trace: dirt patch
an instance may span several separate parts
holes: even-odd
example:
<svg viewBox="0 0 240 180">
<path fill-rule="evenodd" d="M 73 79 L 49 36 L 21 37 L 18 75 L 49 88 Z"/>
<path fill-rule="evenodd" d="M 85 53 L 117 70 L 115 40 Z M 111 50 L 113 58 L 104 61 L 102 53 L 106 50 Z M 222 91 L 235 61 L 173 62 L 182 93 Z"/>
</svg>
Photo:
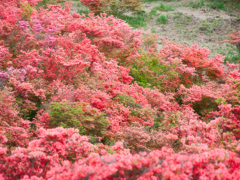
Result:
<svg viewBox="0 0 240 180">
<path fill-rule="evenodd" d="M 227 13 L 223 11 L 219 12 L 221 11 L 212 10 L 209 8 L 193 9 L 194 8 L 184 7 L 178 7 L 180 8 L 176 8 L 175 12 L 179 12 L 184 14 L 188 16 L 193 16 L 202 20 L 205 20 L 211 18 L 216 18 L 216 17 L 224 19 L 237 19 L 234 17 L 232 17 L 226 14 Z"/>
<path fill-rule="evenodd" d="M 238 53 L 235 46 L 228 44 L 216 44 L 216 41 L 220 41 L 228 38 L 228 34 L 235 30 L 240 30 L 240 26 L 238 18 L 235 14 L 240 14 L 240 12 L 233 11 L 229 12 L 220 10 L 215 10 L 209 7 L 205 6 L 200 8 L 196 8 L 188 7 L 189 2 L 200 2 L 196 1 L 183 0 L 179 2 L 162 2 L 146 3 L 142 5 L 147 14 L 149 14 L 153 8 L 157 6 L 161 3 L 165 5 L 172 5 L 175 11 L 162 12 L 164 11 L 157 11 L 157 15 L 153 16 L 148 21 L 147 27 L 142 30 L 146 31 L 150 31 L 156 33 L 161 37 L 176 42 L 181 45 L 185 44 L 189 46 L 196 44 L 201 47 L 208 47 L 212 52 L 212 56 L 217 54 L 221 54 L 225 56 L 229 56 L 229 51 L 231 55 L 237 55 Z M 165 15 L 169 21 L 165 24 L 161 24 L 157 23 L 157 17 L 162 16 L 160 15 Z M 163 44 L 159 43 L 159 48 L 161 48 Z"/>
<path fill-rule="evenodd" d="M 72 0 L 70 0 L 68 1 L 72 4 L 71 8 L 71 12 L 78 12 L 78 10 L 86 10 L 89 9 L 81 4 L 79 3 L 81 2 L 74 0 L 76 1 Z"/>
</svg>

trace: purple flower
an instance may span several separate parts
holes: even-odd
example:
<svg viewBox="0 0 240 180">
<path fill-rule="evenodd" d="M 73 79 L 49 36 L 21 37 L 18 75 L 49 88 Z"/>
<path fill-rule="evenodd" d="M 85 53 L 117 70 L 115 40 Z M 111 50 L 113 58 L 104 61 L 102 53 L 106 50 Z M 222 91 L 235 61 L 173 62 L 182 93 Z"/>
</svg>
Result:
<svg viewBox="0 0 240 180">
<path fill-rule="evenodd" d="M 40 25 L 42 24 L 35 24 L 32 28 L 34 32 L 39 32 L 43 30 L 44 28 Z"/>
<path fill-rule="evenodd" d="M 25 77 L 27 73 L 28 72 L 24 69 L 15 69 L 12 67 L 11 67 L 7 69 L 7 72 L 1 71 L 0 72 L 0 80 L 9 79 L 9 78 L 15 76 L 13 77 L 17 77 L 17 79 L 18 79 L 22 82 L 24 82 Z"/>
<path fill-rule="evenodd" d="M 32 17 L 30 21 L 34 24 L 32 28 L 33 31 L 35 32 L 39 32 L 43 30 L 44 29 L 41 24 L 39 20 L 38 19 L 34 19 Z"/>
<path fill-rule="evenodd" d="M 28 21 L 19 21 L 20 27 L 20 29 L 21 27 L 26 34 L 28 31 L 28 29 L 26 29 L 30 26 L 29 25 Z"/>
<path fill-rule="evenodd" d="M 0 80 L 5 79 L 9 79 L 10 77 L 8 73 L 3 71 L 0 71 Z"/>
<path fill-rule="evenodd" d="M 52 43 L 55 39 L 55 37 L 49 35 L 48 34 L 47 39 L 49 42 L 50 43 Z"/>
<path fill-rule="evenodd" d="M 28 21 L 19 21 L 20 27 L 24 29 L 24 28 L 29 27 L 29 25 Z"/>
<path fill-rule="evenodd" d="M 33 23 L 41 24 L 39 23 L 41 22 L 37 19 L 32 18 L 29 20 Z"/>
</svg>

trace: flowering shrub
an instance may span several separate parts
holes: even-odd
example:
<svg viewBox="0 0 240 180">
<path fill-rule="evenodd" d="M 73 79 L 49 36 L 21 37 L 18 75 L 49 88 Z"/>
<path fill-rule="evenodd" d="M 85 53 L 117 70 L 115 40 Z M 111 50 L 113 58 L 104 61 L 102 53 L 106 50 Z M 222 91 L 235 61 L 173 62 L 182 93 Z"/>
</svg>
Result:
<svg viewBox="0 0 240 180">
<path fill-rule="evenodd" d="M 15 179 L 35 180 L 52 179 L 168 179 L 240 179 L 240 100 L 240 73 L 237 65 L 229 63 L 223 64 L 223 57 L 219 55 L 209 58 L 210 50 L 195 45 L 191 47 L 181 46 L 166 40 L 162 49 L 156 50 L 157 35 L 142 36 L 141 31 L 133 30 L 123 21 L 105 14 L 97 16 L 91 14 L 87 17 L 74 13 L 70 14 L 70 3 L 66 2 L 64 10 L 58 5 L 51 5 L 45 8 L 34 9 L 39 0 L 0 0 L 0 138 L 0 179 L 10 180 Z"/>
<path fill-rule="evenodd" d="M 238 49 L 238 50 L 240 54 L 240 31 L 236 32 L 238 31 L 233 31 L 232 34 L 229 34 L 229 39 L 231 40 L 225 40 L 217 43 L 220 43 L 227 42 L 235 45 L 236 45 Z"/>
</svg>

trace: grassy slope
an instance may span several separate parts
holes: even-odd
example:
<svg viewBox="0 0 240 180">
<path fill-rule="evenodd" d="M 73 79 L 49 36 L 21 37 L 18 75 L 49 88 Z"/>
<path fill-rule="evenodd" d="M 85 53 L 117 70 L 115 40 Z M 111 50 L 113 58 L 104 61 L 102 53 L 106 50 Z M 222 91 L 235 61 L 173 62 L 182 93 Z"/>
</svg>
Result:
<svg viewBox="0 0 240 180">
<path fill-rule="evenodd" d="M 179 44 L 191 46 L 197 44 L 201 47 L 207 47 L 211 50 L 213 55 L 221 54 L 227 57 L 224 59 L 232 62 L 237 62 L 240 60 L 240 56 L 235 46 L 227 43 L 221 44 L 216 44 L 217 41 L 228 39 L 228 34 L 235 30 L 240 30 L 240 3 L 235 0 L 231 0 L 225 3 L 221 0 L 216 1 L 210 0 L 196 0 L 192 1 L 188 0 L 144 0 L 142 5 L 143 11 L 139 13 L 127 13 L 119 17 L 120 18 L 126 21 L 134 28 L 142 29 L 144 31 L 150 31 L 157 34 L 162 38 L 166 38 Z M 72 0 L 72 11 L 76 11 L 82 14 L 83 13 L 87 14 L 89 11 L 83 4 L 76 0 Z M 162 48 L 162 42 L 159 42 L 159 48 Z"/>
</svg>

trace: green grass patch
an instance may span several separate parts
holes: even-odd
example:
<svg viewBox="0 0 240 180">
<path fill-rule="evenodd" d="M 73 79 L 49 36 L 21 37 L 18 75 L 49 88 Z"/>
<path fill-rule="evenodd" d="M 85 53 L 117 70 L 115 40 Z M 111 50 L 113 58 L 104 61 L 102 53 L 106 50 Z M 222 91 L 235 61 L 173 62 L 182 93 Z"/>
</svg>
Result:
<svg viewBox="0 0 240 180">
<path fill-rule="evenodd" d="M 89 10 L 88 9 L 84 10 L 82 10 L 78 9 L 77 13 L 83 15 L 81 14 L 85 14 L 86 18 L 88 16 L 89 12 Z"/>
<path fill-rule="evenodd" d="M 204 0 L 200 0 L 202 1 L 195 2 L 191 2 L 187 5 L 190 7 L 197 9 L 202 7 L 206 5 L 205 4 Z"/>
<path fill-rule="evenodd" d="M 157 14 L 157 10 L 153 8 L 152 10 L 151 8 L 150 15 L 156 15 Z"/>
<path fill-rule="evenodd" d="M 190 25 L 188 24 L 192 23 L 193 20 L 191 16 L 184 15 L 181 13 L 176 13 L 175 15 L 174 13 L 173 19 L 177 26 L 178 25 L 182 25 L 180 26 L 185 25 Z"/>
<path fill-rule="evenodd" d="M 227 54 L 229 55 L 225 56 L 224 62 L 228 61 L 228 62 L 232 63 L 236 63 L 236 64 L 240 62 L 240 55 L 233 55 Z"/>
<path fill-rule="evenodd" d="M 81 7 L 82 6 L 81 2 L 78 2 L 77 5 L 77 7 Z"/>
<path fill-rule="evenodd" d="M 165 5 L 161 3 L 160 4 L 160 5 L 153 8 L 154 9 L 161 11 L 174 11 L 173 5 Z"/>
<path fill-rule="evenodd" d="M 212 2 L 207 4 L 207 6 L 213 9 L 226 11 L 227 10 L 224 4 L 225 3 L 217 0 L 215 0 Z"/>
<path fill-rule="evenodd" d="M 157 23 L 160 24 L 165 24 L 169 21 L 168 20 L 167 16 L 164 15 L 160 15 L 157 19 Z"/>
<path fill-rule="evenodd" d="M 146 27 L 147 25 L 144 15 L 126 16 L 128 15 L 120 15 L 119 18 L 127 22 L 131 27 L 136 28 Z"/>
</svg>

